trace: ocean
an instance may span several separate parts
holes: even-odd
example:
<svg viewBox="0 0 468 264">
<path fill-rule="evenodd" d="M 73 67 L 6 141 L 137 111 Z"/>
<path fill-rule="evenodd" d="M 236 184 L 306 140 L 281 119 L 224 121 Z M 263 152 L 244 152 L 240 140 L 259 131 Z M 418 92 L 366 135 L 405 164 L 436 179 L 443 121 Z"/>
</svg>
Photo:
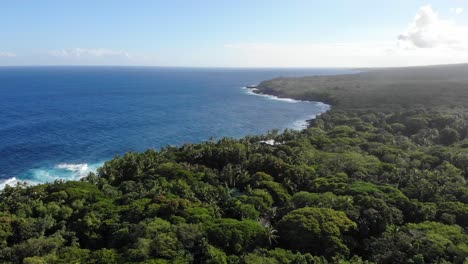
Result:
<svg viewBox="0 0 468 264">
<path fill-rule="evenodd" d="M 130 151 L 143 151 L 149 148 L 157 149 L 165 146 L 199 142 L 213 138 L 232 137 L 237 138 L 248 135 L 261 134 L 273 129 L 303 129 L 306 120 L 327 110 L 328 106 L 318 102 L 307 102 L 256 95 L 242 87 L 280 76 L 324 75 L 346 73 L 346 69 L 236 69 L 129 67 L 0 67 L 0 189 L 6 184 L 13 184 L 19 180 L 34 183 L 50 182 L 57 179 L 74 180 L 85 176 L 116 155 L 122 155 Z"/>
</svg>

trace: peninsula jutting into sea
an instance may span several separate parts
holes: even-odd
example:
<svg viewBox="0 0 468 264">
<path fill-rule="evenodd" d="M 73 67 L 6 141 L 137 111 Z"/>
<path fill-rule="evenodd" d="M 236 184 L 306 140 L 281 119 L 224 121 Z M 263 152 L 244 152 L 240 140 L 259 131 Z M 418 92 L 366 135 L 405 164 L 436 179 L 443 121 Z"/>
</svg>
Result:
<svg viewBox="0 0 468 264">
<path fill-rule="evenodd" d="M 352 75 L 276 78 L 249 88 L 258 93 L 302 100 L 319 100 L 331 104 L 331 109 L 315 118 L 308 129 L 279 131 L 236 139 L 230 138 L 140 152 L 131 152 L 108 161 L 100 168 L 79 181 L 58 181 L 32 186 L 7 187 L 0 193 L 1 207 L 1 260 L 6 263 L 62 263 L 66 261 L 98 260 L 102 263 L 406 263 L 426 263 L 435 260 L 463 264 L 467 256 L 468 188 L 466 181 L 468 174 L 468 118 L 466 111 L 468 84 L 466 65 L 441 66 L 382 69 L 367 69 Z"/>
<path fill-rule="evenodd" d="M 456 107 L 466 107 L 468 103 L 468 64 L 459 64 L 455 65 L 446 65 L 415 67 L 362 69 L 359 73 L 331 76 L 318 76 L 294 78 L 277 78 L 265 81 L 254 87 L 255 92 L 300 100 L 319 101 L 334 105 L 335 107 L 356 109 L 379 108 L 383 110 L 396 108 L 407 109 L 417 107 Z"/>
</svg>

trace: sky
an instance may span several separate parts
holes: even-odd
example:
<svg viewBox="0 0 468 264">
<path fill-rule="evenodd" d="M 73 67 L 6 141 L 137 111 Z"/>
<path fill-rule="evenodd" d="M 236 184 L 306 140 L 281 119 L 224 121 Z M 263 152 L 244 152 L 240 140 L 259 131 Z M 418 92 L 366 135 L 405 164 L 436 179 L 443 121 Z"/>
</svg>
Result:
<svg viewBox="0 0 468 264">
<path fill-rule="evenodd" d="M 378 67 L 460 63 L 468 63 L 468 0 L 438 0 L 430 1 L 408 0 L 377 1 L 373 0 L 235 0 L 170 0 L 140 0 L 136 1 L 106 0 L 55 1 L 51 0 L 17 0 L 0 2 L 0 66 L 31 65 L 124 65 L 149 66 L 224 67 Z"/>
</svg>

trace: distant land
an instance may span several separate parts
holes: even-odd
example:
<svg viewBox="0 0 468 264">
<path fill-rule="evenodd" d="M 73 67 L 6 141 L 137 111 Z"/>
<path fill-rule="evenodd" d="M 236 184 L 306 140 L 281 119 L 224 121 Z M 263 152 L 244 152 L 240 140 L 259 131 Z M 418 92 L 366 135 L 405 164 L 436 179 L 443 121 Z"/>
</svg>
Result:
<svg viewBox="0 0 468 264">
<path fill-rule="evenodd" d="M 388 110 L 398 108 L 413 108 L 419 105 L 439 108 L 468 107 L 468 64 L 458 64 L 456 65 L 424 66 L 420 67 L 388 68 L 375 68 L 361 69 L 361 73 L 329 76 L 293 77 L 286 78 L 282 77 L 262 82 L 257 88 L 256 92 L 300 100 L 321 101 L 342 109 L 356 109 L 375 108 Z"/>
</svg>

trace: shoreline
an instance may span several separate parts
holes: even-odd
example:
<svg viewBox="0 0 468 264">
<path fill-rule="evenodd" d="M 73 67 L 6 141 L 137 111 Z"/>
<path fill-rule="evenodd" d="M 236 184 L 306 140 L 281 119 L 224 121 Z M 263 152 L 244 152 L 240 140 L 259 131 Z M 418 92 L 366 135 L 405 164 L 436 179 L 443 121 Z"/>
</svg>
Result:
<svg viewBox="0 0 468 264">
<path fill-rule="evenodd" d="M 455 107 L 468 108 L 468 92 L 466 88 L 468 84 L 468 77 L 466 73 L 468 69 L 468 65 L 461 65 L 431 66 L 421 67 L 376 69 L 363 71 L 351 74 L 342 74 L 322 76 L 282 77 L 266 80 L 257 85 L 255 93 L 274 95 L 279 98 L 292 98 L 296 100 L 318 101 L 331 105 L 336 109 L 345 110 L 376 110 L 385 112 L 396 111 L 418 107 L 426 107 L 440 109 L 449 109 Z"/>
<path fill-rule="evenodd" d="M 8 178 L 0 179 L 0 191 L 2 191 L 7 185 L 11 187 L 17 186 L 19 184 L 24 184 L 27 186 L 33 186 L 42 184 L 51 183 L 57 180 L 70 181 L 78 181 L 86 177 L 91 173 L 96 173 L 98 168 L 102 167 L 104 165 L 105 161 L 90 163 L 59 163 L 54 165 L 50 167 L 42 167 L 29 169 L 25 172 Z M 42 177 L 42 180 L 38 179 Z M 25 175 L 30 175 L 26 177 Z"/>
<path fill-rule="evenodd" d="M 324 114 L 332 109 L 332 105 L 325 102 L 310 100 L 297 99 L 273 94 L 275 93 L 268 93 L 262 92 L 258 87 L 261 85 L 252 85 L 246 86 L 241 88 L 247 90 L 249 94 L 265 97 L 275 100 L 284 101 L 293 103 L 298 102 L 311 103 L 315 104 L 321 108 L 319 113 L 311 115 L 312 116 L 308 118 L 303 120 L 298 120 L 293 123 L 303 123 L 302 125 L 298 125 L 302 128 L 298 129 L 293 129 L 301 131 L 310 127 L 312 122 L 320 115 Z"/>
<path fill-rule="evenodd" d="M 94 166 L 95 164 L 82 163 L 78 164 L 72 164 L 62 163 L 56 165 L 48 170 L 44 168 L 29 169 L 28 171 L 32 173 L 40 173 L 45 174 L 45 177 L 50 179 L 43 181 L 39 181 L 36 179 L 21 179 L 21 175 L 13 176 L 8 178 L 0 179 L 0 191 L 2 191 L 7 185 L 13 187 L 19 184 L 24 184 L 27 186 L 33 186 L 53 182 L 54 180 L 77 181 L 87 176 L 84 172 L 96 172 L 98 167 Z M 331 109 L 331 105 L 319 101 L 303 100 L 279 96 L 273 94 L 263 93 L 258 89 L 258 85 L 250 85 L 242 87 L 242 89 L 247 91 L 248 94 L 265 97 L 271 99 L 291 103 L 295 103 L 299 102 L 306 103 L 311 103 L 316 105 L 320 108 L 319 113 L 314 114 L 304 119 L 292 121 L 291 125 L 286 128 L 297 131 L 301 131 L 310 127 L 313 120 L 318 116 L 329 111 Z M 67 173 L 79 172 L 77 177 L 67 178 L 60 177 L 56 175 L 51 175 L 50 172 L 56 170 L 63 170 L 62 173 Z M 100 168 L 104 163 L 105 162 L 100 162 Z"/>
</svg>

